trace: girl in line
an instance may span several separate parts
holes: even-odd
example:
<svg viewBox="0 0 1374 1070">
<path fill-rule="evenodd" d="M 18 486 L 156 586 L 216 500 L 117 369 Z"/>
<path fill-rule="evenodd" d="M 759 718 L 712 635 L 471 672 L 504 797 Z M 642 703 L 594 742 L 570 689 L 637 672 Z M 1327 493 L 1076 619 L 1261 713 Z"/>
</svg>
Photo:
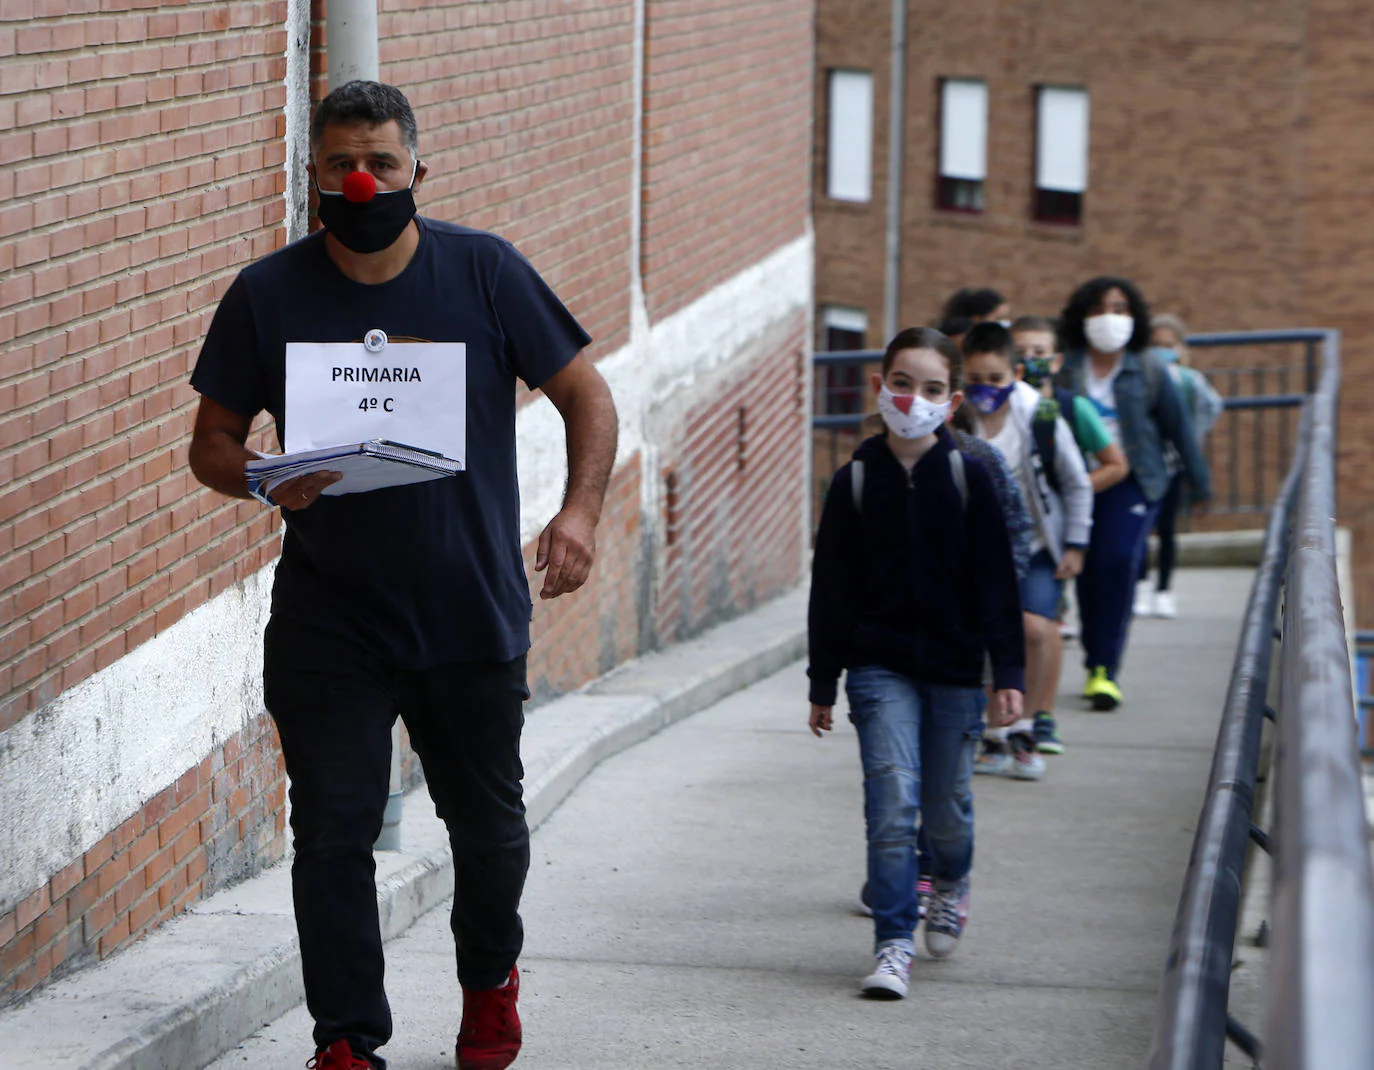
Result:
<svg viewBox="0 0 1374 1070">
<path fill-rule="evenodd" d="M 1014 722 L 1023 714 L 1024 641 L 1016 576 L 1007 530 L 991 479 L 981 463 L 958 452 L 945 423 L 959 396 L 962 356 L 949 338 L 929 328 L 908 328 L 891 340 L 873 384 L 887 432 L 861 442 L 851 462 L 837 471 L 824 506 L 815 544 L 809 612 L 810 728 L 819 737 L 831 729 L 839 676 L 847 672 L 846 689 L 863 765 L 869 890 L 874 926 L 874 966 L 859 984 L 866 995 L 898 999 L 907 995 L 918 915 L 916 835 L 920 818 L 929 851 L 933 887 L 924 927 L 927 951 L 940 959 L 953 953 L 966 925 L 973 851 L 972 764 L 987 701 L 981 682 L 985 660 L 991 660 L 994 694 L 987 716 L 994 726 Z"/>
<path fill-rule="evenodd" d="M 1190 366 L 1186 339 L 1189 332 L 1177 314 L 1156 314 L 1151 321 L 1152 352 L 1166 364 L 1191 422 L 1192 430 L 1201 451 L 1206 436 L 1224 409 L 1224 400 L 1203 374 Z M 1177 604 L 1170 586 L 1176 555 L 1176 515 L 1185 506 L 1180 468 L 1176 457 L 1170 456 L 1172 477 L 1162 500 L 1155 527 L 1158 538 L 1158 573 L 1156 585 L 1148 584 L 1148 560 L 1143 562 L 1134 607 L 1134 615 L 1172 619 L 1177 616 Z"/>
<path fill-rule="evenodd" d="M 1098 710 L 1114 710 L 1124 699 L 1117 677 L 1128 636 L 1135 586 L 1151 529 L 1171 478 L 1166 446 L 1176 451 L 1195 509 L 1211 498 L 1209 474 L 1178 392 L 1162 361 L 1148 350 L 1151 330 L 1149 308 L 1137 288 L 1125 278 L 1102 276 L 1081 285 L 1070 298 L 1060 318 L 1060 332 L 1066 355 L 1058 384 L 1093 401 L 1109 431 L 1124 449 L 1131 471 L 1125 479 L 1095 495 L 1091 540 L 1077 585 L 1087 677 L 1083 694 Z"/>
</svg>

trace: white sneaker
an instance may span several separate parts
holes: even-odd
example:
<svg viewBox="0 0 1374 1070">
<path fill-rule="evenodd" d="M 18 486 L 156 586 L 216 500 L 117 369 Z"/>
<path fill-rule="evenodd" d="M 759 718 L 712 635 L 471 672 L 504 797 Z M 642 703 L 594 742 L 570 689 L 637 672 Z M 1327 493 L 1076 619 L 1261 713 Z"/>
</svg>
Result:
<svg viewBox="0 0 1374 1070">
<path fill-rule="evenodd" d="M 1175 619 L 1179 615 L 1174 595 L 1169 591 L 1158 591 L 1153 595 L 1153 616 L 1164 619 Z"/>
<path fill-rule="evenodd" d="M 1133 606 L 1133 614 L 1138 617 L 1149 617 L 1155 615 L 1155 598 L 1150 584 L 1145 581 L 1137 583 Z"/>
<path fill-rule="evenodd" d="M 938 959 L 948 958 L 955 951 L 967 923 L 970 899 L 970 878 L 966 875 L 955 887 L 946 889 L 936 888 L 929 905 L 925 928 L 925 944 L 929 954 Z"/>
<path fill-rule="evenodd" d="M 1001 775 L 1015 779 L 1036 781 L 1043 777 L 1045 770 L 1044 760 L 1037 754 L 1037 746 L 1032 736 L 1028 733 L 1013 733 L 1008 739 L 1011 761 L 999 771 Z"/>
<path fill-rule="evenodd" d="M 1012 757 L 1006 744 L 996 740 L 984 739 L 981 752 L 975 756 L 972 772 L 976 775 L 1006 775 L 1012 761 Z"/>
<path fill-rule="evenodd" d="M 882 999 L 902 999 L 908 994 L 911 965 L 914 952 L 912 948 L 898 943 L 888 943 L 879 947 L 875 954 L 875 969 L 860 982 L 861 991 L 870 997 Z"/>
</svg>

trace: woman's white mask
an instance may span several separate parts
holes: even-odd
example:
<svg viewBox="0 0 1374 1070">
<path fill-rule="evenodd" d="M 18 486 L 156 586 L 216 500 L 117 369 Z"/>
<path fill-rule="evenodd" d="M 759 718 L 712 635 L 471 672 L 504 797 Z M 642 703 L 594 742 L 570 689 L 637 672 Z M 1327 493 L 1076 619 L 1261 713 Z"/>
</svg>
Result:
<svg viewBox="0 0 1374 1070">
<path fill-rule="evenodd" d="M 920 438 L 935 432 L 947 419 L 950 409 L 949 401 L 937 404 L 916 394 L 906 395 L 894 395 L 884 382 L 880 389 L 877 398 L 878 410 L 886 426 L 898 437 L 906 439 Z"/>
<path fill-rule="evenodd" d="M 1134 333 L 1135 323 L 1133 316 L 1113 313 L 1104 313 L 1086 318 L 1084 325 L 1084 329 L 1087 340 L 1092 347 L 1100 353 L 1107 354 L 1117 353 L 1124 349 Z"/>
</svg>

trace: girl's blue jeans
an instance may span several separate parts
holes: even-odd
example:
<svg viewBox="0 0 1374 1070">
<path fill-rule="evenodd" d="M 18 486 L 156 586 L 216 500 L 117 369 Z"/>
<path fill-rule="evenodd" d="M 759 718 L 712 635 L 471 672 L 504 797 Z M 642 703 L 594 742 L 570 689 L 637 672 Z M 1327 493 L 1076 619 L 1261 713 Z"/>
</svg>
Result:
<svg viewBox="0 0 1374 1070">
<path fill-rule="evenodd" d="M 864 774 L 865 821 L 868 850 L 868 897 L 873 910 L 876 944 L 897 940 L 910 941 L 917 922 L 917 825 L 919 816 L 929 851 L 930 876 L 939 887 L 950 887 L 968 874 L 973 858 L 974 820 L 971 781 L 975 749 L 982 736 L 985 695 L 981 688 L 928 684 L 880 666 L 862 666 L 849 670 L 846 681 L 851 720 L 857 731 Z"/>
</svg>

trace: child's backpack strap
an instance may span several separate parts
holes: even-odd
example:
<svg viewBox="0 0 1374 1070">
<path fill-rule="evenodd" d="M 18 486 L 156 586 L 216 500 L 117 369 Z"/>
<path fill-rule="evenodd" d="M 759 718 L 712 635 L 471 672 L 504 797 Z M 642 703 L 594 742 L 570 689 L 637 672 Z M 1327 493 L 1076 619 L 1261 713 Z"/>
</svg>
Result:
<svg viewBox="0 0 1374 1070">
<path fill-rule="evenodd" d="M 1058 404 L 1059 411 L 1058 415 L 1064 419 L 1077 442 L 1078 438 L 1076 397 L 1071 392 L 1056 386 L 1053 391 L 1053 395 Z"/>
<path fill-rule="evenodd" d="M 963 507 L 966 512 L 968 501 L 968 487 L 963 455 L 957 448 L 950 451 L 949 459 L 951 474 Z M 864 479 L 864 461 L 856 459 L 850 462 L 851 476 L 851 494 L 855 510 L 862 518 L 862 495 Z"/>
<path fill-rule="evenodd" d="M 1032 421 L 1032 434 L 1035 451 L 1038 457 L 1042 474 L 1051 488 L 1058 494 L 1056 424 L 1059 414 L 1045 420 L 1038 414 Z M 1062 407 L 1056 406 L 1062 414 Z"/>
<path fill-rule="evenodd" d="M 962 508 L 966 513 L 968 502 L 968 488 L 963 453 L 956 448 L 949 453 L 949 463 L 953 480 L 961 501 Z"/>
</svg>

